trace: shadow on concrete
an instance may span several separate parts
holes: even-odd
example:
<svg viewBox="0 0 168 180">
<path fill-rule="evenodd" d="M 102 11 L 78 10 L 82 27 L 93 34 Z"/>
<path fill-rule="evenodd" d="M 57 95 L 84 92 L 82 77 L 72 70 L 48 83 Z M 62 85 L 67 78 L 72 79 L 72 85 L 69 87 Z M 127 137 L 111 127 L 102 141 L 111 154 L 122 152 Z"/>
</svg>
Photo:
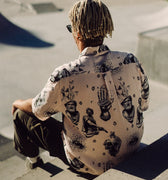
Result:
<svg viewBox="0 0 168 180">
<path fill-rule="evenodd" d="M 87 179 L 88 180 L 92 180 L 96 178 L 98 176 L 87 173 L 83 173 L 79 172 L 74 169 L 70 167 L 68 169 L 72 172 L 76 174 L 78 176 L 76 177 L 81 177 Z"/>
<path fill-rule="evenodd" d="M 51 174 L 50 177 L 52 177 L 63 171 L 64 170 L 60 168 L 48 162 L 49 163 L 46 163 L 42 166 L 40 168 L 46 171 Z"/>
<path fill-rule="evenodd" d="M 54 44 L 47 42 L 44 41 L 40 39 L 31 33 L 24 29 L 16 25 L 11 22 L 4 16 L 0 13 L 0 43 L 2 43 L 8 45 L 18 46 L 27 47 L 40 48 L 44 48 L 54 46 Z"/>
<path fill-rule="evenodd" d="M 17 156 L 23 159 L 25 159 L 25 157 L 21 154 L 16 151 L 13 146 L 13 140 L 7 138 L 1 135 L 0 136 L 0 161 L 4 161 L 9 158 L 13 156 Z"/>
<path fill-rule="evenodd" d="M 164 171 L 168 168 L 168 134 L 167 134 L 155 142 L 148 146 L 147 146 L 137 153 L 129 159 L 126 161 L 125 161 L 119 165 L 114 169 L 116 169 L 121 171 L 144 179 L 151 180 L 155 178 Z"/>
<path fill-rule="evenodd" d="M 64 171 L 64 170 L 54 165 L 49 162 L 46 163 L 39 167 L 42 169 L 46 171 L 50 174 L 51 174 L 50 177 L 52 177 L 63 171 Z M 67 169 L 69 170 L 74 173 L 75 173 L 77 177 L 81 177 L 86 179 L 88 180 L 92 180 L 96 178 L 97 176 L 89 174 L 83 173 L 78 172 L 70 167 Z"/>
</svg>

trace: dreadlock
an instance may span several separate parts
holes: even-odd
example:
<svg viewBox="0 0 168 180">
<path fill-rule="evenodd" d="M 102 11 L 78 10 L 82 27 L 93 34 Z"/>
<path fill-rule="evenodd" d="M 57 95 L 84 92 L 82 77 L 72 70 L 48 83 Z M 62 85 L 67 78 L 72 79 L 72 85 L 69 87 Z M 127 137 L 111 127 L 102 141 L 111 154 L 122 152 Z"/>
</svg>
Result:
<svg viewBox="0 0 168 180">
<path fill-rule="evenodd" d="M 104 3 L 99 0 L 81 0 L 74 4 L 74 5 L 70 11 L 69 13 L 69 17 L 71 21 L 73 31 L 79 33 L 84 41 L 103 40 L 108 34 L 111 38 L 113 29 L 114 31 L 112 19 L 109 11 L 107 7 Z"/>
</svg>

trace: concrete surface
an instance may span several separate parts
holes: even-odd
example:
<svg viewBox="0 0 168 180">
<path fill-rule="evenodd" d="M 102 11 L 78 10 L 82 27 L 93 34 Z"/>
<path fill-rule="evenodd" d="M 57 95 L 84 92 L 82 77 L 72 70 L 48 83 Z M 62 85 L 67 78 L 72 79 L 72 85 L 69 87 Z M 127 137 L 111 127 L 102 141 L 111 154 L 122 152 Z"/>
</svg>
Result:
<svg viewBox="0 0 168 180">
<path fill-rule="evenodd" d="M 112 170 L 109 170 L 103 174 L 96 178 L 96 180 L 141 180 L 143 179 L 129 174 L 127 173 L 122 172 L 114 169 L 110 169 Z"/>
<path fill-rule="evenodd" d="M 167 180 L 168 178 L 168 169 L 166 170 L 156 178 L 154 179 L 157 180 Z"/>
<path fill-rule="evenodd" d="M 27 171 L 24 165 L 24 160 L 21 159 L 16 156 L 14 156 L 10 158 L 5 161 L 1 162 L 0 165 L 0 175 L 2 180 L 12 180 L 16 179 L 16 178 L 21 176 L 25 173 L 27 172 Z"/>
<path fill-rule="evenodd" d="M 168 76 L 167 72 L 168 66 L 168 58 L 167 60 L 168 54 L 168 50 L 167 52 L 168 46 L 168 26 L 165 27 L 163 27 L 156 29 L 155 29 L 140 33 L 139 35 L 139 39 L 137 53 L 137 57 L 142 60 L 141 61 L 146 70 L 147 70 L 149 78 L 155 80 L 155 81 L 159 81 L 168 85 Z"/>
<path fill-rule="evenodd" d="M 55 45 L 47 48 L 38 48 L 18 46 L 10 46 L 6 44 L 0 44 L 0 79 L 1 83 L 0 84 L 0 96 L 1 100 L 0 105 L 1 110 L 0 117 L 0 134 L 12 139 L 13 137 L 13 132 L 11 110 L 11 104 L 16 99 L 23 99 L 33 97 L 41 90 L 49 76 L 55 67 L 74 59 L 78 56 L 78 52 L 72 36 L 67 32 L 65 26 L 70 23 L 67 15 L 70 5 L 76 1 L 61 0 L 63 1 L 53 0 L 53 1 L 57 7 L 64 8 L 64 11 L 44 14 L 37 14 L 31 6 L 29 2 L 47 2 L 43 0 L 27 0 L 23 1 L 15 0 L 2 0 L 0 3 L 0 12 L 12 22 L 19 27 L 43 41 L 53 44 Z M 161 0 L 144 0 L 140 1 L 126 0 L 113 1 L 107 0 L 114 22 L 115 28 L 112 39 L 106 39 L 105 42 L 112 50 L 117 50 L 131 52 L 136 54 L 139 33 L 167 25 L 167 16 L 168 2 Z M 145 129 L 142 141 L 145 144 L 150 144 L 162 137 L 168 132 L 167 111 L 168 113 L 168 86 L 155 81 L 150 80 L 151 101 L 149 110 L 145 114 Z M 32 172 L 26 172 L 19 167 L 24 165 L 24 161 L 19 158 L 21 157 L 15 156 L 0 162 L 0 174 L 2 180 L 12 180 L 17 178 L 21 179 L 25 178 L 32 179 L 41 179 L 46 176 L 53 179 L 79 178 L 76 174 L 72 173 L 57 159 L 51 159 L 47 156 L 46 161 L 51 169 L 47 171 L 43 169 L 38 169 Z M 123 172 L 116 170 L 111 172 L 111 170 L 101 176 L 98 178 L 107 179 L 114 174 L 113 179 L 122 179 L 128 177 L 127 179 L 138 178 L 127 173 L 127 175 Z M 160 175 L 160 179 L 167 177 L 167 171 L 165 171 Z M 50 177 L 51 174 L 56 171 L 61 172 L 54 176 Z M 22 174 L 14 176 L 14 170 L 15 168 L 15 172 L 19 171 Z M 8 175 L 12 169 L 13 176 Z M 53 167 L 53 172 L 50 172 Z"/>
<path fill-rule="evenodd" d="M 14 16 L 18 16 L 23 15 L 21 16 L 28 15 L 33 15 L 37 14 L 37 13 L 31 5 L 31 4 L 46 3 L 50 2 L 54 4 L 58 8 L 63 8 L 65 12 L 66 11 L 69 11 L 69 9 L 72 5 L 73 4 L 79 0 L 70 0 L 72 1 L 66 0 L 61 0 L 63 1 L 57 0 L 19 0 L 1 0 L 0 3 L 0 12 L 4 13 L 5 15 Z M 108 0 L 104 0 L 103 2 L 108 6 L 115 6 L 136 5 L 147 3 L 151 3 L 159 1 L 157 0 L 119 0 L 112 0 L 114 1 Z"/>
</svg>

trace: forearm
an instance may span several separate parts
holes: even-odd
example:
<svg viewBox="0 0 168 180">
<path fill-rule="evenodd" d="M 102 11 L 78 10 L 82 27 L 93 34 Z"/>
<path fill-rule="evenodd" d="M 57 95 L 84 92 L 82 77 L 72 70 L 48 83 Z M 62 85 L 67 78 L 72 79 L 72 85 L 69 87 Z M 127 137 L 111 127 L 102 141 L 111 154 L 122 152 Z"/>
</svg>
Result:
<svg viewBox="0 0 168 180">
<path fill-rule="evenodd" d="M 29 99 L 25 100 L 17 100 L 13 103 L 12 108 L 12 113 L 13 115 L 16 110 L 17 109 L 19 109 L 27 113 L 33 114 L 32 113 L 32 99 Z"/>
</svg>

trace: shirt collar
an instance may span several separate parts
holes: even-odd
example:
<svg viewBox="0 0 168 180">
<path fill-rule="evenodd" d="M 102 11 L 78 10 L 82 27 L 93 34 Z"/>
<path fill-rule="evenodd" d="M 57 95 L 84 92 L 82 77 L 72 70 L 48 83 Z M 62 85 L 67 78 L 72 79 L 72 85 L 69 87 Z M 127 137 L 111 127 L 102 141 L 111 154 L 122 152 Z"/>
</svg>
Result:
<svg viewBox="0 0 168 180">
<path fill-rule="evenodd" d="M 109 50 L 109 48 L 105 45 L 99 45 L 101 46 L 91 47 L 87 47 L 81 52 L 80 56 L 94 56 L 107 53 Z"/>
</svg>

